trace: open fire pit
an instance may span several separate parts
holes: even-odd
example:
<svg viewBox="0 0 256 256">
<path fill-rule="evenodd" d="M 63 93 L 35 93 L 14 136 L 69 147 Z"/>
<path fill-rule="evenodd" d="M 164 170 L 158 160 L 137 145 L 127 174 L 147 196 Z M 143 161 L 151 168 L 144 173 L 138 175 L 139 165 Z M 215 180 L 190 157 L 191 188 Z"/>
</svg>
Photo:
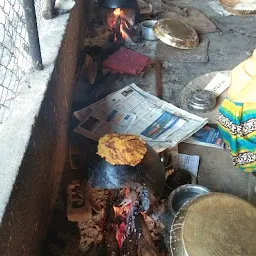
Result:
<svg viewBox="0 0 256 256">
<path fill-rule="evenodd" d="M 86 181 L 89 194 L 89 203 L 93 211 L 97 213 L 89 220 L 83 223 L 82 228 L 85 233 L 81 234 L 83 238 L 81 241 L 80 248 L 85 251 L 98 245 L 103 242 L 106 255 L 146 255 L 142 251 L 146 252 L 150 255 L 158 255 L 160 248 L 155 247 L 155 241 L 151 238 L 154 236 L 159 238 L 162 234 L 154 234 L 152 227 L 159 226 L 148 214 L 160 198 L 163 192 L 165 180 L 164 169 L 156 152 L 143 141 L 136 136 L 128 135 L 108 134 L 99 140 L 98 151 L 94 157 L 90 158 L 89 169 L 89 177 Z M 92 235 L 86 225 L 91 225 L 93 220 L 95 229 L 93 229 L 94 239 L 92 239 Z M 125 161 L 129 160 L 130 165 Z M 81 224 L 78 224 L 80 228 L 81 230 Z M 152 230 L 152 236 L 151 235 L 150 230 Z"/>
<path fill-rule="evenodd" d="M 135 15 L 135 10 L 131 9 L 125 9 L 117 8 L 115 9 L 110 9 L 106 10 L 107 16 L 107 22 L 109 26 L 112 30 L 115 36 L 114 37 L 115 42 L 122 42 L 122 39 L 125 40 L 131 39 L 132 41 L 137 42 L 138 40 L 138 33 L 135 27 L 134 28 L 136 18 Z"/>
<path fill-rule="evenodd" d="M 95 251 L 98 250 L 96 255 L 116 256 L 121 255 L 137 255 L 139 256 L 150 255 L 154 256 L 161 255 L 166 251 L 163 241 L 163 235 L 164 225 L 160 220 L 156 218 L 157 214 L 152 211 L 151 213 L 146 213 L 144 209 L 148 207 L 148 198 L 147 192 L 143 188 L 137 189 L 123 188 L 125 189 L 111 190 L 97 190 L 91 189 L 90 199 L 93 210 L 93 216 L 91 220 L 79 223 L 80 231 L 81 235 L 80 250 L 89 255 L 92 249 Z M 155 211 L 159 211 L 159 209 L 155 209 Z"/>
</svg>

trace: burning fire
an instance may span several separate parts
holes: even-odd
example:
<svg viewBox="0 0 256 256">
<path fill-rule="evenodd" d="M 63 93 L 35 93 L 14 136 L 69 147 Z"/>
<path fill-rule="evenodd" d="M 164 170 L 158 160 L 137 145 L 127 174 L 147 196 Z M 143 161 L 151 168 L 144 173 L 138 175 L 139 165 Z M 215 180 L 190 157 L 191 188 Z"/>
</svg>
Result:
<svg viewBox="0 0 256 256">
<path fill-rule="evenodd" d="M 113 13 L 114 13 L 115 16 L 120 16 L 121 14 L 121 9 L 120 8 L 116 8 Z"/>
<path fill-rule="evenodd" d="M 123 248 L 122 247 L 127 235 L 127 230 L 129 223 L 128 223 L 131 212 L 132 212 L 134 203 L 131 197 L 132 197 L 131 192 L 130 194 L 130 189 L 124 189 L 123 192 L 124 199 L 120 205 L 118 206 L 113 206 L 113 209 L 115 214 L 115 218 L 118 223 L 116 224 L 115 225 L 116 237 L 118 244 L 119 248 Z"/>
<path fill-rule="evenodd" d="M 125 21 L 127 21 L 127 19 L 125 13 L 120 8 L 116 8 L 113 13 L 114 15 L 114 16 L 113 20 L 109 22 L 109 25 L 113 28 L 115 29 L 119 29 L 122 37 L 124 39 L 128 39 L 129 37 L 125 31 L 124 30 L 124 26 L 128 27 Z M 120 24 L 117 23 L 118 19 L 120 19 Z M 118 28 L 117 27 L 117 26 L 121 26 Z"/>
<path fill-rule="evenodd" d="M 130 213 L 132 209 L 132 205 L 131 203 L 129 204 L 124 206 L 118 207 L 113 207 L 115 214 L 115 216 L 119 219 L 121 223 L 115 225 L 116 233 L 116 237 L 118 244 L 119 248 L 122 248 L 122 246 L 127 234 L 127 228 L 128 224 L 127 222 L 129 218 L 129 213 Z"/>
</svg>

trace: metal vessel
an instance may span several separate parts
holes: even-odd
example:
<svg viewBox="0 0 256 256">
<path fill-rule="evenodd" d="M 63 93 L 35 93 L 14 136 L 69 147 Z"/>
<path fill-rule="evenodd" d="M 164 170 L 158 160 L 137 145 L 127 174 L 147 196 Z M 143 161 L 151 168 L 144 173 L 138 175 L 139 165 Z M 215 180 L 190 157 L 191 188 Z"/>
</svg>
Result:
<svg viewBox="0 0 256 256">
<path fill-rule="evenodd" d="M 200 256 L 213 255 L 217 256 L 244 255 L 255 255 L 256 249 L 256 244 L 254 241 L 256 230 L 256 208 L 248 202 L 242 199 L 232 195 L 219 193 L 210 193 L 195 198 L 181 208 L 179 212 L 173 221 L 170 238 L 171 250 L 171 256 Z"/>
<path fill-rule="evenodd" d="M 166 18 L 159 20 L 153 27 L 155 35 L 163 42 L 171 46 L 182 49 L 191 49 L 197 47 L 199 44 L 199 38 L 195 30 L 190 26 L 182 22 Z"/>
<path fill-rule="evenodd" d="M 209 112 L 213 110 L 216 104 L 216 98 L 214 94 L 212 92 L 205 90 L 198 89 L 190 94 L 188 98 L 188 108 L 193 111 L 205 113 Z"/>
<path fill-rule="evenodd" d="M 147 40 L 152 40 L 150 41 L 158 40 L 158 39 L 155 34 L 153 30 L 153 28 L 154 24 L 158 21 L 156 20 L 146 20 L 140 23 L 140 24 L 142 32 L 142 37 Z"/>
<path fill-rule="evenodd" d="M 192 199 L 198 196 L 209 193 L 211 191 L 210 190 L 202 186 L 190 184 L 185 184 L 187 185 L 183 185 L 177 188 L 173 191 L 172 192 L 168 198 L 168 205 L 171 212 L 175 217 L 176 215 L 182 206 L 187 203 Z"/>
</svg>

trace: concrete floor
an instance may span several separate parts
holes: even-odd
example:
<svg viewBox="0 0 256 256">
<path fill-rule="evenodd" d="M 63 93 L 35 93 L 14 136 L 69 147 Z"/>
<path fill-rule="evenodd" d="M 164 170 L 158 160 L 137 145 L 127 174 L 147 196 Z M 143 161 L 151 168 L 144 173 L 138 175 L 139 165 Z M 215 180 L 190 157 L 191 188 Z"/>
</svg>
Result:
<svg viewBox="0 0 256 256">
<path fill-rule="evenodd" d="M 218 149 L 188 144 L 183 143 L 179 145 L 179 152 L 191 155 L 200 155 L 200 164 L 198 176 L 198 184 L 207 187 L 212 191 L 228 193 L 247 199 L 248 197 L 248 189 L 249 175 L 237 169 L 233 166 L 229 152 Z"/>
<path fill-rule="evenodd" d="M 215 33 L 210 33 L 203 35 L 208 38 L 210 42 L 208 50 L 209 61 L 206 63 L 185 63 L 169 62 L 164 64 L 162 77 L 164 86 L 163 99 L 175 105 L 178 105 L 179 94 L 186 84 L 196 77 L 210 72 L 224 70 L 230 70 L 238 64 L 250 56 L 255 47 L 256 39 L 256 17 L 246 17 L 230 16 L 224 17 L 213 11 L 205 0 L 179 0 L 173 2 L 181 6 L 189 6 L 197 8 L 205 13 L 217 27 L 219 31 Z M 185 144 L 181 144 L 179 148 L 181 153 L 194 154 L 201 156 L 199 175 L 198 180 L 199 184 L 203 185 L 214 191 L 224 192 L 236 195 L 246 199 L 248 198 L 248 189 L 249 175 L 233 167 L 229 153 L 225 151 L 199 146 Z M 141 88 L 155 95 L 155 73 L 154 69 L 149 69 L 143 77 L 139 76 L 114 75 L 98 78 L 97 83 L 92 87 L 85 86 L 85 81 L 79 79 L 74 96 L 74 108 L 75 110 L 83 107 L 90 104 L 104 97 L 108 94 L 132 83 L 136 83 Z M 152 58 L 155 58 L 155 50 L 157 42 L 147 42 L 140 45 L 136 45 L 136 50 L 144 53 Z"/>
</svg>

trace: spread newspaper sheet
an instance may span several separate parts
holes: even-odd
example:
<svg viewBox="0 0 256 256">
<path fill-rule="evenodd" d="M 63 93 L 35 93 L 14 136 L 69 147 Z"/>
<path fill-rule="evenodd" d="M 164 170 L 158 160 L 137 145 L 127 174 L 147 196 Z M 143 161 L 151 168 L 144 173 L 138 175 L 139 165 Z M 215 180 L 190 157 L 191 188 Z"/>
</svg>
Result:
<svg viewBox="0 0 256 256">
<path fill-rule="evenodd" d="M 107 133 L 112 133 L 133 134 L 138 135 L 143 139 L 157 151 L 161 151 L 167 148 L 171 148 L 189 137 L 201 128 L 207 123 L 207 119 L 202 118 L 187 112 L 148 93 L 139 88 L 134 83 L 128 86 L 85 108 L 73 113 L 80 122 L 74 131 L 96 141 Z"/>
</svg>

